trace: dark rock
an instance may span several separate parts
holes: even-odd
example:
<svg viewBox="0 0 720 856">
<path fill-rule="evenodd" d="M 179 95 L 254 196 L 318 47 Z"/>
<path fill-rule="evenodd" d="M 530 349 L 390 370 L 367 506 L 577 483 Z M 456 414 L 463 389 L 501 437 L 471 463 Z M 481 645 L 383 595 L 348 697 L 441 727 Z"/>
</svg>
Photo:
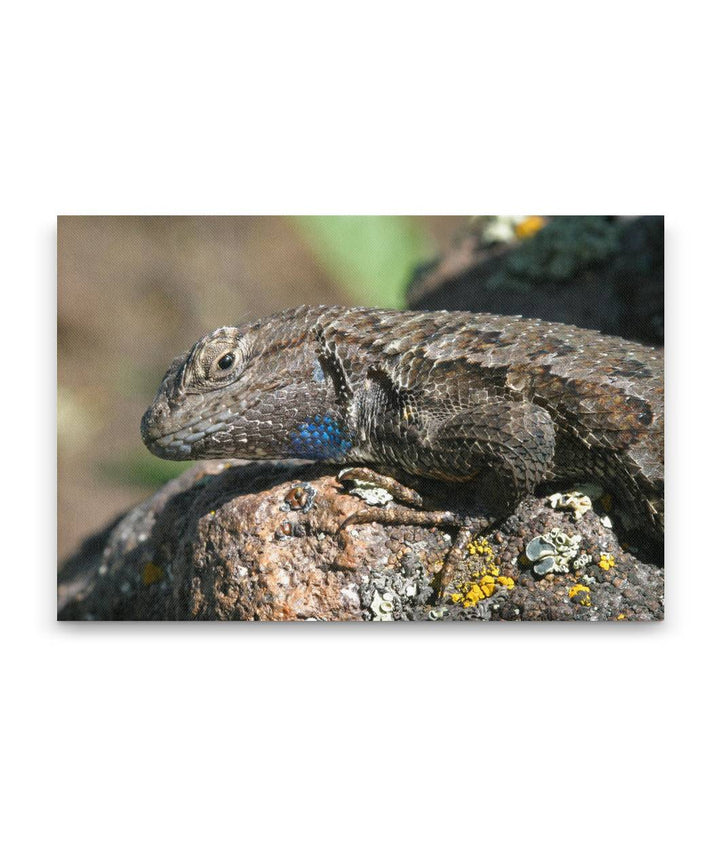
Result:
<svg viewBox="0 0 720 856">
<path fill-rule="evenodd" d="M 538 318 L 572 324 L 652 345 L 663 344 L 664 270 L 664 224 L 662 216 L 628 218 L 608 217 L 556 217 L 533 236 L 517 243 L 486 246 L 480 235 L 469 231 L 446 256 L 419 270 L 408 288 L 408 306 L 414 309 L 467 310 Z"/>
</svg>

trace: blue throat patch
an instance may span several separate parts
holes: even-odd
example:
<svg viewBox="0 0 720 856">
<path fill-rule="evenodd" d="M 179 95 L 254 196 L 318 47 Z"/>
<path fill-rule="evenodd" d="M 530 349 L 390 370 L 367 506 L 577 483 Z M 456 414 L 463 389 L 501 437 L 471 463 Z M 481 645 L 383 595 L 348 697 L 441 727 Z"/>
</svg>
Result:
<svg viewBox="0 0 720 856">
<path fill-rule="evenodd" d="M 338 424 L 336 420 L 328 415 L 317 415 L 310 420 L 302 423 L 294 430 L 290 432 L 290 450 L 299 457 L 315 460 L 322 460 L 341 456 L 351 449 L 352 443 L 347 434 Z"/>
</svg>

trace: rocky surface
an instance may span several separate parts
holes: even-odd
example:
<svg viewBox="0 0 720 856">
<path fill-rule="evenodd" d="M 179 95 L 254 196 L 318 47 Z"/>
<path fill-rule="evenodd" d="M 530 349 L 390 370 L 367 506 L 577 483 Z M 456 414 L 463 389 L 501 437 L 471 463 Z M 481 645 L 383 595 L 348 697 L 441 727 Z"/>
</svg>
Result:
<svg viewBox="0 0 720 856">
<path fill-rule="evenodd" d="M 652 345 L 662 345 L 664 316 L 664 223 L 662 217 L 547 217 L 547 224 L 527 237 L 498 240 L 487 225 L 466 231 L 451 251 L 418 271 L 408 289 L 408 306 L 414 309 L 468 310 L 538 318 L 572 324 Z"/>
<path fill-rule="evenodd" d="M 64 620 L 511 620 L 646 620 L 663 618 L 663 571 L 623 549 L 605 513 L 610 498 L 602 497 L 577 521 L 572 507 L 552 506 L 547 495 L 527 499 L 498 529 L 473 541 L 461 573 L 441 604 L 436 604 L 432 584 L 450 542 L 449 533 L 410 526 L 352 525 L 340 532 L 341 523 L 366 502 L 348 492 L 328 467 L 288 464 L 205 462 L 193 467 L 89 540 L 59 570 L 58 617 Z M 525 554 L 529 542 L 554 532 L 557 543 L 572 543 L 551 573 L 541 575 Z"/>
</svg>

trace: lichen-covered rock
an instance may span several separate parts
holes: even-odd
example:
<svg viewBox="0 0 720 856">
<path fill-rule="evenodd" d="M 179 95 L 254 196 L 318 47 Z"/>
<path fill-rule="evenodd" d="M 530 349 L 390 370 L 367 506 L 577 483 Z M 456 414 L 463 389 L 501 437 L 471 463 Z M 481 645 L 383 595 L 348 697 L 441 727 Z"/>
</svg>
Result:
<svg viewBox="0 0 720 856">
<path fill-rule="evenodd" d="M 432 584 L 451 541 L 449 533 L 410 526 L 351 525 L 341 532 L 341 522 L 365 505 L 363 499 L 349 494 L 328 467 L 287 464 L 203 462 L 192 468 L 90 540 L 61 568 L 59 576 L 59 615 L 60 619 L 209 620 L 559 620 L 658 619 L 663 615 L 663 574 L 660 568 L 644 564 L 619 546 L 616 536 L 593 510 L 576 522 L 571 512 L 552 508 L 547 498 L 530 498 L 499 529 L 473 541 L 460 574 L 438 605 Z M 563 532 L 591 559 L 577 569 L 539 577 L 525 552 L 534 537 Z"/>
<path fill-rule="evenodd" d="M 488 244 L 485 232 L 470 231 L 444 256 L 418 270 L 408 289 L 408 306 L 413 309 L 467 310 L 529 317 L 566 323 L 654 345 L 663 344 L 664 284 L 664 226 L 662 217 L 561 217 L 548 218 L 544 228 L 530 230 L 528 238 Z"/>
</svg>

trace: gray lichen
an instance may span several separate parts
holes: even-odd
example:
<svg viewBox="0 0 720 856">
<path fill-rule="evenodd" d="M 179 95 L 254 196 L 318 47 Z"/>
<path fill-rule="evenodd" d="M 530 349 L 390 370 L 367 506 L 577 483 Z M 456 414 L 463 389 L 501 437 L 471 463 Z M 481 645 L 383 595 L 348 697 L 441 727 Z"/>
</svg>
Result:
<svg viewBox="0 0 720 856">
<path fill-rule="evenodd" d="M 427 618 L 427 609 L 434 595 L 434 591 L 427 581 L 423 566 L 407 566 L 394 570 L 384 567 L 376 567 L 362 577 L 359 591 L 361 604 L 366 620 L 379 621 L 406 620 L 421 620 Z"/>
<path fill-rule="evenodd" d="M 555 493 L 548 498 L 549 503 L 553 509 L 567 510 L 571 510 L 575 521 L 580 520 L 586 513 L 592 509 L 592 501 L 589 496 L 576 490 L 565 493 Z"/>
<path fill-rule="evenodd" d="M 576 567 L 572 561 L 578 555 L 581 535 L 568 535 L 556 526 L 548 532 L 534 538 L 526 545 L 525 554 L 529 561 L 533 563 L 533 572 L 540 577 L 552 573 L 567 573 Z M 590 562 L 589 556 L 587 560 L 583 560 L 580 567 Z"/>
<path fill-rule="evenodd" d="M 393 621 L 394 597 L 393 592 L 387 591 L 381 593 L 376 590 L 370 606 L 373 616 L 372 621 Z"/>
<path fill-rule="evenodd" d="M 367 505 L 374 506 L 386 506 L 394 497 L 385 489 L 369 482 L 358 480 L 353 480 L 353 486 L 349 489 L 349 493 L 362 499 Z"/>
</svg>

